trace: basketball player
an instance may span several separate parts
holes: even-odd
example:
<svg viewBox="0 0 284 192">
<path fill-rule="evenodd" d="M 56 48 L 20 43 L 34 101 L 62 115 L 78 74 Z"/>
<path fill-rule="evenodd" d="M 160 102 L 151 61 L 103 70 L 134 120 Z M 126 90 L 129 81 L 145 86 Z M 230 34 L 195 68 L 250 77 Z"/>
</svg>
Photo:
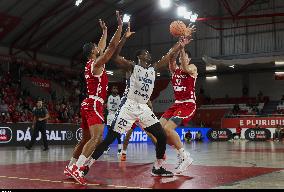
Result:
<svg viewBox="0 0 284 192">
<path fill-rule="evenodd" d="M 112 89 L 111 94 L 108 98 L 107 107 L 108 112 L 107 119 L 107 124 L 108 130 L 109 130 L 113 120 L 114 120 L 115 115 L 116 111 L 119 107 L 120 103 L 120 99 L 121 99 L 119 95 L 118 94 L 118 90 L 117 86 L 113 86 Z M 122 154 L 121 153 L 122 146 L 121 141 L 121 136 L 120 134 L 117 138 L 118 144 L 118 155 Z M 109 151 L 110 147 L 105 152 L 105 154 Z"/>
<path fill-rule="evenodd" d="M 92 155 L 93 159 L 97 160 L 115 139 L 119 135 L 130 129 L 134 122 L 138 120 L 140 125 L 148 132 L 152 134 L 157 139 L 156 150 L 156 157 L 157 159 L 154 164 L 151 175 L 156 176 L 173 176 L 173 173 L 163 168 L 163 158 L 166 148 L 166 134 L 159 121 L 150 108 L 146 104 L 149 100 L 154 87 L 155 77 L 155 71 L 169 64 L 168 63 L 173 54 L 190 42 L 184 40 L 184 41 L 176 43 L 166 56 L 165 56 L 159 61 L 151 65 L 151 58 L 149 52 L 146 50 L 137 51 L 137 63 L 125 59 L 119 55 L 120 52 L 127 39 L 134 33 L 130 31 L 130 23 L 128 29 L 123 37 L 114 56 L 114 61 L 122 68 L 131 73 L 131 75 L 128 81 L 124 95 L 125 95 L 121 102 L 120 108 L 117 112 L 114 120 L 112 124 L 112 129 L 107 135 L 103 142 L 99 144 Z"/>
<path fill-rule="evenodd" d="M 81 107 L 82 125 L 83 133 L 83 137 L 81 141 L 82 144 L 76 148 L 83 147 L 82 152 L 78 159 L 76 163 L 70 166 L 67 166 L 65 170 L 77 181 L 81 184 L 85 184 L 86 182 L 82 176 L 84 169 L 84 165 L 94 150 L 99 141 L 102 136 L 104 129 L 103 107 L 106 99 L 108 86 L 108 77 L 105 69 L 105 65 L 110 59 L 114 53 L 119 43 L 121 37 L 122 27 L 122 21 L 121 16 L 117 10 L 116 14 L 118 22 L 118 27 L 106 50 L 101 56 L 97 56 L 101 51 L 95 44 L 89 43 L 84 45 L 83 50 L 84 55 L 88 60 L 87 64 L 85 68 L 85 77 L 87 84 L 87 89 L 89 97 L 82 102 Z"/>
<path fill-rule="evenodd" d="M 76 145 L 71 159 L 68 166 L 70 167 L 71 166 L 76 163 L 79 157 L 82 152 L 82 150 L 84 146 L 90 138 L 90 135 L 88 131 L 87 132 L 83 130 L 84 135 L 82 140 Z M 98 44 L 98 48 L 101 56 L 102 56 L 106 47 L 107 33 L 107 27 L 105 23 L 105 22 L 100 19 L 99 22 L 101 28 L 103 32 L 103 33 L 100 40 Z M 68 178 L 71 177 L 72 177 L 65 169 L 64 172 L 64 173 Z M 87 172 L 89 170 L 83 170 Z M 82 124 L 81 128 L 83 126 Z M 86 169 L 88 168 L 86 167 L 85 167 Z M 92 45 L 91 46 L 92 48 Z"/>
<path fill-rule="evenodd" d="M 183 48 L 180 53 L 180 65 L 177 65 L 175 56 L 169 63 L 169 68 L 172 75 L 172 83 L 174 91 L 175 102 L 161 117 L 160 121 L 167 135 L 167 140 L 168 144 L 174 146 L 177 151 L 178 155 L 178 164 L 176 168 L 176 173 L 179 174 L 186 170 L 192 163 L 193 159 L 191 158 L 189 153 L 184 150 L 182 143 L 179 136 L 174 130 L 181 124 L 185 125 L 192 119 L 196 109 L 195 83 L 198 75 L 196 66 L 194 64 L 190 64 L 190 59 L 186 53 Z"/>
</svg>

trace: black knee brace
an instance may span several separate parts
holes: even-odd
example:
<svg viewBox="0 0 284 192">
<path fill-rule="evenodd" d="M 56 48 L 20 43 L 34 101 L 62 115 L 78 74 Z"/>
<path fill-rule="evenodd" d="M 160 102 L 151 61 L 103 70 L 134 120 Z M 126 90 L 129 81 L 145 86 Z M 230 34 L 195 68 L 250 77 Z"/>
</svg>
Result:
<svg viewBox="0 0 284 192">
<path fill-rule="evenodd" d="M 157 123 L 153 125 L 144 130 L 150 133 L 157 139 L 156 150 L 156 155 L 157 159 L 162 159 L 165 153 L 166 149 L 166 143 L 167 141 L 166 134 L 160 123 Z"/>
<path fill-rule="evenodd" d="M 110 144 L 112 144 L 115 140 L 120 134 L 116 132 L 115 132 L 111 129 L 109 129 L 109 131 L 106 137 L 96 148 L 92 155 L 92 158 L 96 160 L 102 155 L 104 151 L 106 151 Z"/>
</svg>

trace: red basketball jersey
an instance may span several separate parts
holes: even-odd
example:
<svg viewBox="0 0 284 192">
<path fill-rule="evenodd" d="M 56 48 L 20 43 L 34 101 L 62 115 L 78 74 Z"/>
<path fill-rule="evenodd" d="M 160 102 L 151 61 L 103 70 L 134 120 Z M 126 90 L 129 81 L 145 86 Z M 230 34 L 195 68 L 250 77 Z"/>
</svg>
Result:
<svg viewBox="0 0 284 192">
<path fill-rule="evenodd" d="M 92 74 L 91 70 L 91 66 L 94 61 L 95 60 L 89 60 L 85 68 L 85 75 L 87 90 L 88 95 L 91 96 L 96 96 L 101 98 L 105 101 L 107 97 L 108 85 L 108 78 L 105 68 L 102 73 L 102 74 L 97 76 Z"/>
<path fill-rule="evenodd" d="M 187 73 L 183 72 L 181 69 L 177 68 L 174 72 L 172 76 L 172 83 L 174 91 L 175 99 L 176 100 L 182 101 L 191 99 L 195 101 L 196 100 L 195 91 L 196 78 L 195 78 L 191 76 Z"/>
</svg>

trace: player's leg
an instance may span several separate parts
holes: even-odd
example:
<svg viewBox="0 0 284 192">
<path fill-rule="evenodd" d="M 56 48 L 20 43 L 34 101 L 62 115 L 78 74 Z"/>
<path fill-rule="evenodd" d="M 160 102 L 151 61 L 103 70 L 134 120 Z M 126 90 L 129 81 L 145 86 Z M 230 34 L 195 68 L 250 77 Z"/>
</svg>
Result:
<svg viewBox="0 0 284 192">
<path fill-rule="evenodd" d="M 151 134 L 155 137 L 157 141 L 155 146 L 156 152 L 156 160 L 152 169 L 152 173 L 150 173 L 154 176 L 173 176 L 172 172 L 168 171 L 163 167 L 165 151 L 166 151 L 166 134 L 159 121 L 155 115 L 149 107 L 145 104 L 144 106 L 140 106 L 141 108 L 141 114 L 139 117 L 139 124 L 143 127 L 145 127 L 145 131 Z"/>
<path fill-rule="evenodd" d="M 97 146 L 95 150 L 91 156 L 93 160 L 97 160 L 104 152 L 115 140 L 120 134 L 114 131 L 112 130 L 114 129 L 110 129 L 108 133 L 107 134 L 106 138 Z M 88 165 L 91 166 L 91 164 Z"/>
<path fill-rule="evenodd" d="M 76 164 L 67 170 L 75 180 L 79 182 L 81 184 L 86 184 L 86 181 L 84 177 L 84 172 L 86 167 L 86 163 L 91 160 L 89 158 L 97 145 L 101 140 L 102 134 L 103 136 L 104 127 L 102 115 L 102 107 L 98 106 L 92 110 L 88 110 L 84 112 L 84 115 L 87 121 L 90 134 L 90 138 L 83 147 L 82 152 L 77 161 Z"/>
<path fill-rule="evenodd" d="M 91 155 L 98 144 L 100 143 L 102 135 L 103 135 L 104 128 L 104 124 L 97 124 L 95 125 L 91 125 L 89 129 L 90 131 L 90 136 L 91 136 L 87 143 L 85 144 L 83 148 L 82 153 L 79 157 L 79 158 L 76 164 L 78 168 L 83 167 L 83 166 Z"/>
<path fill-rule="evenodd" d="M 121 155 L 122 149 L 122 145 L 121 134 L 119 134 L 116 139 L 117 139 L 118 145 L 118 150 L 117 155 Z"/>
<path fill-rule="evenodd" d="M 186 104 L 173 106 L 171 109 L 176 109 L 172 116 L 163 127 L 164 128 L 167 135 L 167 141 L 174 146 L 177 151 L 178 155 L 178 165 L 176 168 L 176 173 L 180 173 L 184 171 L 192 164 L 193 160 L 188 152 L 186 152 L 179 136 L 175 130 L 178 126 L 186 121 L 187 122 L 192 118 L 194 114 L 196 109 L 196 104 L 187 103 Z"/>
<path fill-rule="evenodd" d="M 134 123 L 131 128 L 131 129 L 127 131 L 126 135 L 123 142 L 123 147 L 121 157 L 121 161 L 126 161 L 127 148 L 129 143 L 129 141 L 134 130 L 136 126 L 136 124 Z"/>
<path fill-rule="evenodd" d="M 110 147 L 108 147 L 104 152 L 104 154 L 108 154 L 109 150 L 110 152 Z M 110 131 L 111 127 L 108 123 L 107 127 L 108 133 Z M 102 141 L 103 141 L 103 140 L 102 139 Z"/>
<path fill-rule="evenodd" d="M 69 168 L 67 167 L 72 167 L 77 161 L 82 152 L 84 146 L 89 140 L 91 138 L 90 133 L 88 129 L 89 128 L 82 128 L 82 138 L 80 142 L 76 145 L 71 158 L 68 165 L 66 167 L 64 171 L 64 174 L 68 177 L 72 177 L 67 170 Z"/>
<path fill-rule="evenodd" d="M 129 111 L 129 107 L 130 108 L 132 107 L 126 102 L 127 103 L 122 102 L 121 108 L 118 110 L 112 123 L 111 129 L 109 131 L 106 137 L 103 142 L 99 145 L 97 147 L 92 156 L 93 159 L 96 160 L 102 155 L 104 150 L 106 150 L 109 145 L 114 142 L 115 139 L 127 130 L 128 130 L 132 127 L 131 126 L 135 121 L 136 117 L 132 115 Z"/>
</svg>

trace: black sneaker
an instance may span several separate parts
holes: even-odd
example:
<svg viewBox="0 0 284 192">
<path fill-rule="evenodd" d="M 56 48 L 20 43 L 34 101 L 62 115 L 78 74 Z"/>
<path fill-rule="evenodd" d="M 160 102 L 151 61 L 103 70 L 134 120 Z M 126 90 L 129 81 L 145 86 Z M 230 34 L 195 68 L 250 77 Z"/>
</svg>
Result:
<svg viewBox="0 0 284 192">
<path fill-rule="evenodd" d="M 153 167 L 152 170 L 151 175 L 154 176 L 169 177 L 175 176 L 174 175 L 172 172 L 166 170 L 165 168 L 161 167 L 159 169 L 155 169 L 155 167 Z"/>
<path fill-rule="evenodd" d="M 43 151 L 48 151 L 50 149 L 48 148 L 44 148 Z"/>
</svg>

